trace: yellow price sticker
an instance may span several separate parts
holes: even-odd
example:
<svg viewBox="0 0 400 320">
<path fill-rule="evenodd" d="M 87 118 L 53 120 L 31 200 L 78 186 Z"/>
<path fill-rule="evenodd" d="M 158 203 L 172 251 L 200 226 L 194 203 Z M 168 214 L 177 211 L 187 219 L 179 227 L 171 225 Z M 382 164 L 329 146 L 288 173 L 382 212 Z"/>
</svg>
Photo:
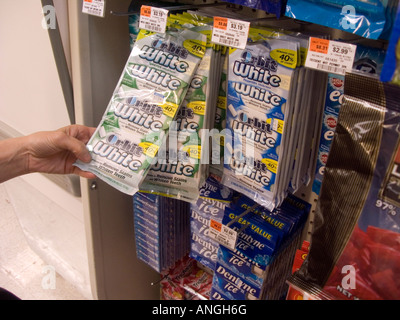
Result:
<svg viewBox="0 0 400 320">
<path fill-rule="evenodd" d="M 197 145 L 187 145 L 189 146 L 185 146 L 183 149 L 184 152 L 188 153 L 190 158 L 199 159 L 200 159 L 201 155 L 201 146 Z"/>
<path fill-rule="evenodd" d="M 278 169 L 278 161 L 271 159 L 262 159 L 262 163 L 266 164 L 268 170 L 276 174 Z"/>
<path fill-rule="evenodd" d="M 174 103 L 167 102 L 162 105 L 163 111 L 163 113 L 167 116 L 171 118 L 174 118 L 179 106 L 178 105 Z"/>
<path fill-rule="evenodd" d="M 194 113 L 200 115 L 204 115 L 205 113 L 206 104 L 205 101 L 192 101 L 187 104 L 187 107 L 193 109 Z"/>
<path fill-rule="evenodd" d="M 226 109 L 227 102 L 227 98 L 223 96 L 218 96 L 217 101 L 217 107 L 221 109 Z"/>
<path fill-rule="evenodd" d="M 286 67 L 293 69 L 295 69 L 297 65 L 297 52 L 293 50 L 287 49 L 273 49 L 270 54 L 271 58 L 278 62 L 280 64 Z"/>
<path fill-rule="evenodd" d="M 201 58 L 204 56 L 206 49 L 206 42 L 200 40 L 192 39 L 188 39 L 183 42 L 183 46 L 192 54 L 196 56 Z"/>
<path fill-rule="evenodd" d="M 148 142 L 141 142 L 143 143 L 139 143 L 139 146 L 143 148 L 143 153 L 147 156 L 154 158 L 158 152 L 159 146 L 156 145 Z"/>
<path fill-rule="evenodd" d="M 274 130 L 279 133 L 281 134 L 283 133 L 284 125 L 284 121 L 279 119 L 274 119 L 274 125 L 273 130 Z"/>
</svg>

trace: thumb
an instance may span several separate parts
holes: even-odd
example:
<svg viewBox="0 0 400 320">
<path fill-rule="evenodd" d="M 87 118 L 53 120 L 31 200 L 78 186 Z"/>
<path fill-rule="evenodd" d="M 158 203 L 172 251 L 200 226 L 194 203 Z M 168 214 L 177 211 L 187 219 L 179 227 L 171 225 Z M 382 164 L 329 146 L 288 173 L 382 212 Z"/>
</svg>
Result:
<svg viewBox="0 0 400 320">
<path fill-rule="evenodd" d="M 62 132 L 63 136 L 59 141 L 59 147 L 69 151 L 74 154 L 76 158 L 84 162 L 90 162 L 91 160 L 91 156 L 84 143 L 74 137 L 68 135 Z"/>
</svg>

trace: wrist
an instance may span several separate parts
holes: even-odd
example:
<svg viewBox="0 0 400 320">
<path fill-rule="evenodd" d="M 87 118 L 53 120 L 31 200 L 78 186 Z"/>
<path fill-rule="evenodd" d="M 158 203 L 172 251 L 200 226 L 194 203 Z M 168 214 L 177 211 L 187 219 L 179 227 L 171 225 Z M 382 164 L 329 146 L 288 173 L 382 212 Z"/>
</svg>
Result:
<svg viewBox="0 0 400 320">
<path fill-rule="evenodd" d="M 0 159 L 0 165 L 2 169 L 0 173 L 0 182 L 4 182 L 17 176 L 29 173 L 29 163 L 28 151 L 26 147 L 26 137 L 19 137 L 17 138 L 8 139 L 0 141 L 0 148 L 1 152 Z"/>
</svg>

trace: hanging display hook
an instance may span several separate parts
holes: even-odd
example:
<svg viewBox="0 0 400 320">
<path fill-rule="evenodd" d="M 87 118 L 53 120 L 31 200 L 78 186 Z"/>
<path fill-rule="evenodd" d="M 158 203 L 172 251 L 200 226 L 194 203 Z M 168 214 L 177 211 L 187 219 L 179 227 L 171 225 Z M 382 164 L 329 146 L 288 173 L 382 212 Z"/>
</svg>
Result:
<svg viewBox="0 0 400 320">
<path fill-rule="evenodd" d="M 192 5 L 184 5 L 165 7 L 161 7 L 171 12 L 176 11 L 180 11 L 196 9 L 207 7 L 225 6 L 228 4 L 224 3 L 215 2 L 215 3 L 204 4 Z M 111 14 L 118 16 L 123 16 L 136 15 L 141 13 L 139 11 L 123 12 L 118 12 L 110 11 Z"/>
<path fill-rule="evenodd" d="M 159 280 L 155 282 L 151 282 L 151 286 L 159 285 L 161 282 L 162 281 L 169 276 L 169 273 L 165 275 L 159 279 Z"/>
<path fill-rule="evenodd" d="M 253 212 L 253 210 L 260 206 L 259 204 L 254 204 L 254 205 L 250 207 L 242 213 L 241 214 L 237 216 L 229 222 L 228 222 L 226 226 L 228 227 L 239 220 L 241 218 L 248 214 L 248 213 Z"/>
</svg>

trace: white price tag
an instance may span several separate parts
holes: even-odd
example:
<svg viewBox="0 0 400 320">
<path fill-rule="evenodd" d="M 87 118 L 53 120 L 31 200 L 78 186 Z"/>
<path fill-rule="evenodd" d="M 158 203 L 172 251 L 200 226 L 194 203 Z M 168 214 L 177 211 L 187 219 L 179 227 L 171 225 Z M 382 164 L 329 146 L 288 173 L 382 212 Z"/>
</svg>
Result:
<svg viewBox="0 0 400 320">
<path fill-rule="evenodd" d="M 83 2 L 83 6 L 82 11 L 83 13 L 92 15 L 100 17 L 104 17 L 105 15 L 105 0 L 84 0 Z"/>
<path fill-rule="evenodd" d="M 214 23 L 211 41 L 214 43 L 231 47 L 239 48 L 244 49 L 247 43 L 248 36 L 250 24 L 249 22 L 221 17 L 214 17 Z"/>
<path fill-rule="evenodd" d="M 353 66 L 356 49 L 356 45 L 324 39 L 310 37 L 309 46 L 305 64 L 305 66 L 311 68 L 336 74 L 345 75 L 346 72 L 351 72 Z"/>
<path fill-rule="evenodd" d="M 165 9 L 148 6 L 143 5 L 141 8 L 139 26 L 140 29 L 144 29 L 150 31 L 160 33 L 165 33 L 166 29 L 167 20 L 169 11 Z"/>
<path fill-rule="evenodd" d="M 212 219 L 210 219 L 209 234 L 208 232 L 209 237 L 217 242 L 222 245 L 230 249 L 230 250 L 234 250 L 236 245 L 238 235 L 236 231 L 230 228 L 223 224 Z"/>
</svg>

